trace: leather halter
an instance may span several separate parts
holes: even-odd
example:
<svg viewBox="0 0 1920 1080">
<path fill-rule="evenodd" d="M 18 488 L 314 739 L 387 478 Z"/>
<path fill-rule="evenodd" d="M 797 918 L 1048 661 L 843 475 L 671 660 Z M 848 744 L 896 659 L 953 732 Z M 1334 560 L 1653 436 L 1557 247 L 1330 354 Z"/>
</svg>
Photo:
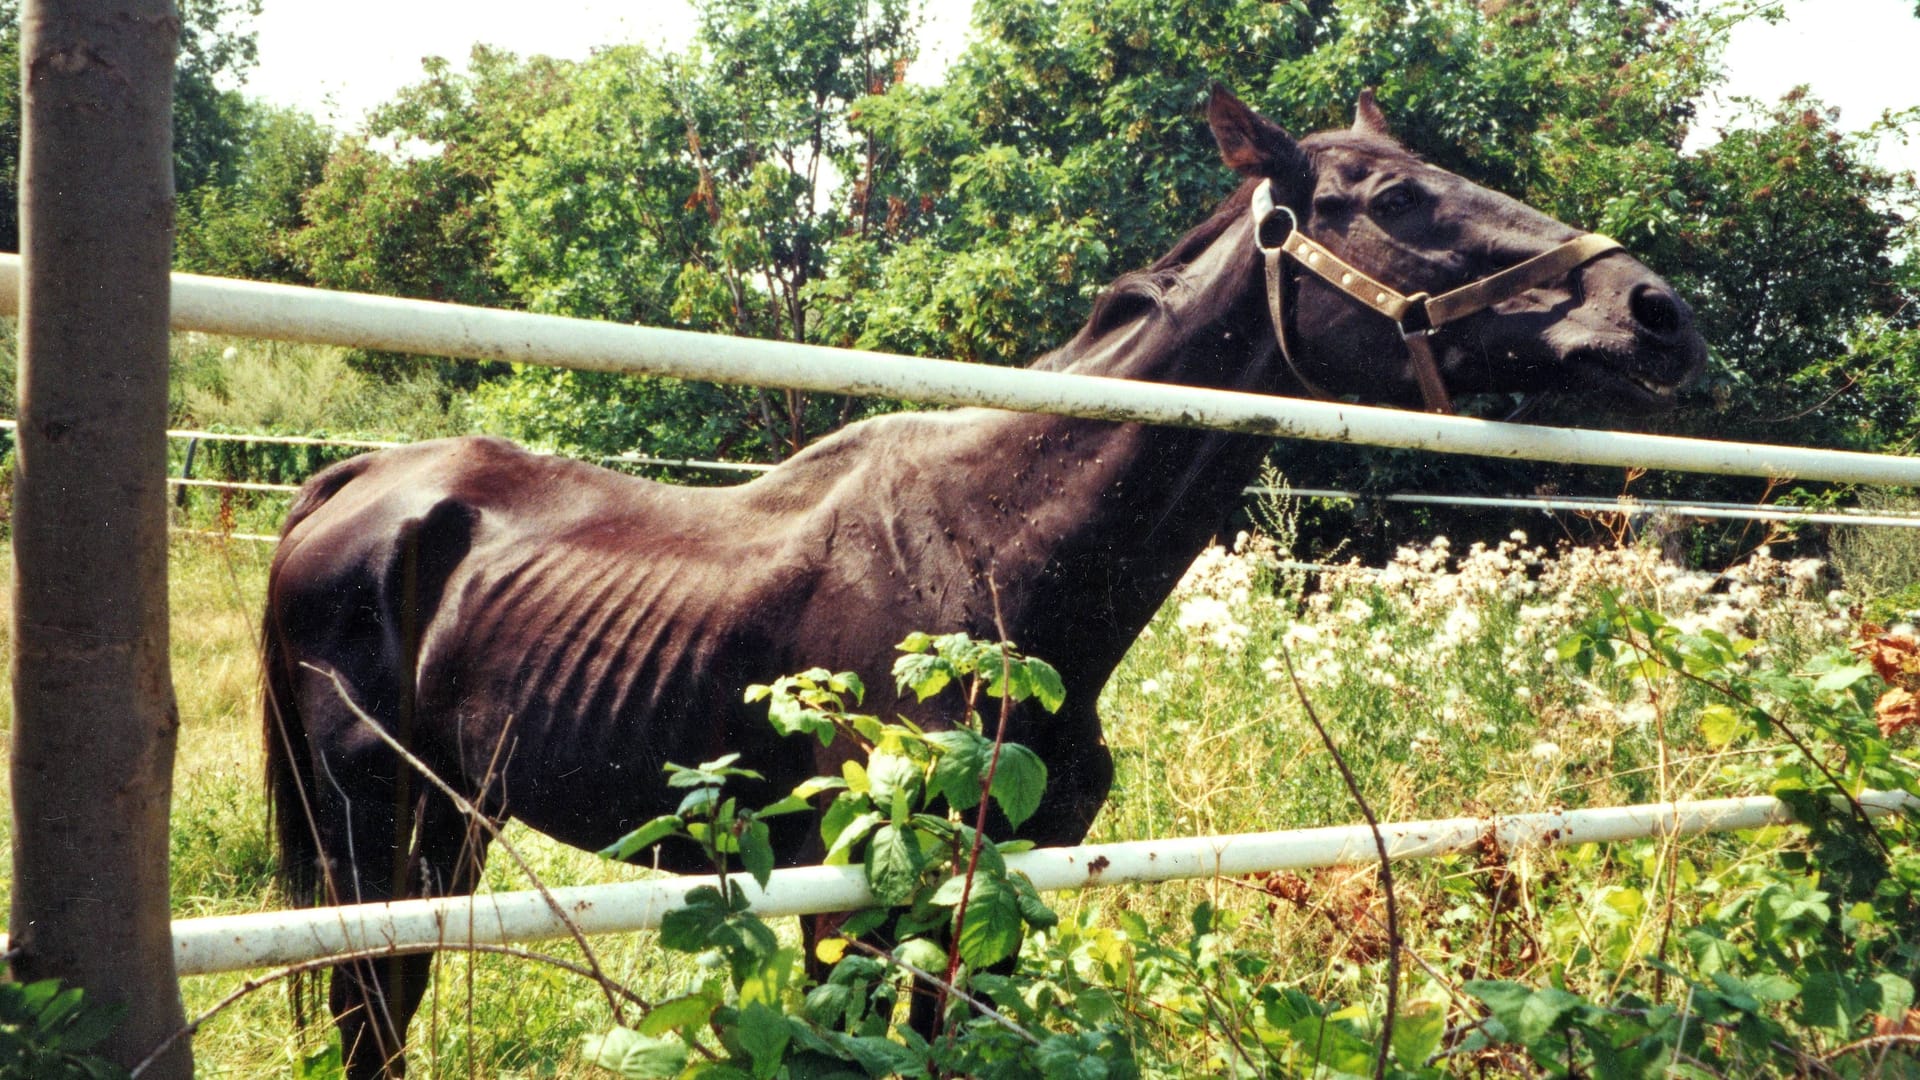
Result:
<svg viewBox="0 0 1920 1080">
<path fill-rule="evenodd" d="M 1273 202 L 1270 180 L 1263 180 L 1253 193 L 1251 209 L 1255 241 L 1265 265 L 1268 306 L 1279 348 L 1293 374 L 1312 395 L 1326 400 L 1333 397 L 1302 374 L 1289 346 L 1284 296 L 1286 284 L 1281 258 L 1284 254 L 1331 287 L 1395 322 L 1407 347 L 1427 412 L 1450 414 L 1455 412 L 1435 360 L 1430 338 L 1441 326 L 1477 313 L 1529 289 L 1544 285 L 1607 253 L 1621 249 L 1621 244 L 1600 234 L 1586 233 L 1505 269 L 1434 297 L 1422 291 L 1406 296 L 1352 266 L 1300 230 L 1297 217 L 1289 207 Z M 1286 231 L 1269 239 L 1269 226 L 1284 214 Z"/>
</svg>

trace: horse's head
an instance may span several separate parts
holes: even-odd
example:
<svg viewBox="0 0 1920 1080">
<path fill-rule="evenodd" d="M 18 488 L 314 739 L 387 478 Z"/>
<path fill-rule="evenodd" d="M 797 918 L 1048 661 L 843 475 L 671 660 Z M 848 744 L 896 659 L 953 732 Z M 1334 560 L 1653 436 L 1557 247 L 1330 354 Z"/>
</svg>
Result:
<svg viewBox="0 0 1920 1080">
<path fill-rule="evenodd" d="M 1295 139 L 1224 90 L 1215 89 L 1208 118 L 1226 163 L 1245 176 L 1277 332 L 1294 374 L 1310 392 L 1444 406 L 1450 393 L 1571 391 L 1616 408 L 1646 412 L 1672 407 L 1678 389 L 1703 369 L 1706 350 L 1688 307 L 1665 281 L 1603 237 L 1582 233 L 1518 202 L 1419 160 L 1392 139 L 1370 93 L 1362 95 L 1353 128 Z"/>
</svg>

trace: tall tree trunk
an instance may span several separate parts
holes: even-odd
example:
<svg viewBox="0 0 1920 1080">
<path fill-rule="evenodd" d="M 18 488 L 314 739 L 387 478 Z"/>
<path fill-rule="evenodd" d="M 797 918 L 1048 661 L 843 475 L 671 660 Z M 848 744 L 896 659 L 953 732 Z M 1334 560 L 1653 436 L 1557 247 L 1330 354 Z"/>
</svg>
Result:
<svg viewBox="0 0 1920 1080">
<path fill-rule="evenodd" d="M 171 947 L 168 890 L 168 818 L 177 721 L 168 660 L 165 469 L 170 258 L 173 226 L 171 97 L 179 24 L 170 0 L 27 0 L 22 20 L 23 138 L 21 177 L 22 255 L 18 453 L 15 480 L 14 722 L 12 764 L 14 811 L 13 972 L 19 979 L 59 978 L 83 988 L 93 1000 L 125 1003 L 130 1011 L 104 1048 L 105 1055 L 130 1067 L 184 1024 Z M 147 1075 L 188 1078 L 192 1055 L 183 1039 Z"/>
</svg>

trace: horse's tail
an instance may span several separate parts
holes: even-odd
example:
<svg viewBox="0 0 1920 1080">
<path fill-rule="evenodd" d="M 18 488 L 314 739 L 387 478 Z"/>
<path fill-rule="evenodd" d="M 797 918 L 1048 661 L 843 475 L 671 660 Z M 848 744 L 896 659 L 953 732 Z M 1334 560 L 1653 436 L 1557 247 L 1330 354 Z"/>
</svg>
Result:
<svg viewBox="0 0 1920 1080">
<path fill-rule="evenodd" d="M 276 877 L 288 901 L 298 906 L 312 906 L 321 900 L 320 849 L 307 796 L 313 789 L 312 766 L 296 690 L 296 682 L 276 612 L 270 602 L 262 627 L 264 772 L 270 827 L 276 846 Z"/>
<path fill-rule="evenodd" d="M 269 816 L 277 854 L 276 876 L 289 902 L 309 907 L 323 900 L 322 857 L 310 800 L 314 787 L 313 767 L 298 695 L 299 677 L 287 638 L 286 612 L 281 609 L 279 585 L 283 562 L 290 552 L 290 538 L 298 526 L 370 465 L 373 456 L 367 454 L 329 467 L 311 477 L 295 498 L 282 529 L 280 547 L 270 569 L 266 603 L 261 625 L 260 649 L 263 671 L 262 711 L 263 715 L 264 774 Z"/>
<path fill-rule="evenodd" d="M 264 774 L 270 830 L 276 851 L 275 876 L 288 902 L 304 908 L 330 900 L 312 797 L 315 792 L 313 758 L 302 713 L 296 655 L 288 639 L 287 612 L 281 608 L 280 575 L 296 527 L 366 468 L 371 459 L 365 455 L 331 466 L 312 477 L 297 495 L 280 533 L 280 545 L 270 570 L 266 602 L 260 629 Z M 291 986 L 295 1023 L 303 1027 L 318 1011 L 320 982 L 295 975 Z"/>
</svg>

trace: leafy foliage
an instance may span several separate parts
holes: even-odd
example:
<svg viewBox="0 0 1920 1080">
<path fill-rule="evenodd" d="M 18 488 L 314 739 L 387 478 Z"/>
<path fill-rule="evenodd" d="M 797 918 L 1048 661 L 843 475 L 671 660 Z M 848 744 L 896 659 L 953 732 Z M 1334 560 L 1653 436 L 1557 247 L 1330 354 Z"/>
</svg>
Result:
<svg viewBox="0 0 1920 1080">
<path fill-rule="evenodd" d="M 125 1006 L 103 1006 L 86 999 L 80 988 L 62 988 L 56 979 L 28 983 L 0 982 L 0 1078 L 7 1080 L 112 1080 L 127 1075 L 124 1069 L 87 1054 L 112 1032 L 126 1011 Z"/>
<path fill-rule="evenodd" d="M 1546 1075 L 1640 1076 L 1681 1060 L 1708 1074 L 1794 1073 L 1901 1043 L 1920 968 L 1920 851 L 1914 847 L 1912 810 L 1887 826 L 1870 823 L 1857 800 L 1864 791 L 1920 793 L 1920 774 L 1892 753 L 1874 710 L 1877 691 L 1873 668 L 1845 653 L 1828 653 L 1803 666 L 1751 661 L 1758 642 L 1710 629 L 1689 632 L 1650 608 L 1622 605 L 1609 594 L 1597 615 L 1558 650 L 1584 674 L 1650 683 L 1670 674 L 1711 694 L 1700 718 L 1705 736 L 1723 748 L 1749 738 L 1784 738 L 1800 751 L 1771 767 L 1770 788 L 1808 829 L 1808 849 L 1719 903 L 1708 917 L 1671 935 L 1685 957 L 1668 958 L 1666 948 L 1644 960 L 1644 975 L 1622 969 L 1607 994 L 1486 979 L 1465 986 L 1491 1014 L 1457 1053 L 1503 1044 L 1522 1047 Z M 1911 637 L 1882 639 L 1868 646 L 1906 656 L 1914 647 Z M 1685 989 L 1679 1005 L 1674 988 L 1659 985 L 1670 978 Z"/>
<path fill-rule="evenodd" d="M 592 1040 L 591 1059 L 626 1076 L 707 1075 L 708 1068 L 769 1077 L 782 1069 L 852 1068 L 854 1075 L 1159 1075 L 1166 1063 L 1148 1048 L 1198 1040 L 1214 1048 L 1213 1064 L 1228 1075 L 1368 1074 L 1383 1027 L 1363 1006 L 1341 1005 L 1274 978 L 1276 957 L 1234 943 L 1239 915 L 1202 902 L 1176 932 L 1123 910 L 1111 924 L 1059 919 L 1003 861 L 1008 846 L 984 842 L 952 814 L 999 790 L 999 774 L 981 764 L 987 737 L 967 728 L 930 734 L 849 711 L 863 696 L 858 680 L 814 670 L 754 689 L 783 733 L 861 740 L 868 757 L 771 809 L 783 813 L 830 789 L 838 793 L 820 818 L 830 863 L 862 866 L 877 903 L 841 928 L 850 937 L 893 923 L 894 947 L 850 952 L 846 936 L 821 943 L 832 972 L 809 989 L 792 983 L 795 956 L 720 889 L 701 889 L 663 930 L 663 943 L 685 950 L 717 949 L 713 979 L 694 993 L 660 1003 L 641 1026 Z M 1583 679 L 1700 692 L 1704 737 L 1720 748 L 1785 735 L 1802 751 L 1752 767 L 1807 825 L 1806 846 L 1721 888 L 1697 921 L 1672 926 L 1652 953 L 1635 953 L 1630 938 L 1590 937 L 1546 985 L 1467 972 L 1448 997 L 1444 982 L 1422 982 L 1394 1022 L 1385 1075 L 1409 1080 L 1447 1075 L 1467 1064 L 1497 1075 L 1628 1077 L 1666 1075 L 1676 1062 L 1697 1075 L 1801 1074 L 1902 1075 L 1880 1051 L 1906 1041 L 1920 959 L 1914 893 L 1920 874 L 1909 818 L 1869 826 L 1849 800 L 1864 789 L 1920 793 L 1920 776 L 1891 754 L 1874 713 L 1880 669 L 1911 682 L 1911 638 L 1881 638 L 1858 659 L 1844 651 L 1793 663 L 1723 629 L 1686 624 L 1604 592 L 1597 611 L 1556 652 Z M 1043 694 L 1052 670 L 987 642 L 913 634 L 895 670 L 902 688 L 936 694 L 971 679 L 973 693 Z M 933 1043 L 891 1022 L 901 991 L 888 963 L 932 975 L 945 966 L 960 987 L 993 1003 L 998 1019 L 968 1018 L 971 1005 L 950 1007 L 960 1026 Z M 1645 920 L 1654 898 L 1633 887 L 1612 886 L 1603 896 L 1606 908 Z M 675 782 L 719 791 L 734 767 L 727 761 L 675 772 Z M 683 826 L 683 816 L 652 823 L 621 843 L 625 855 Z M 710 1024 L 721 1046 L 703 1051 L 694 1033 Z M 947 799 L 947 816 L 925 813 L 933 794 Z M 983 970 L 1019 953 L 1014 973 Z M 970 851 L 979 861 L 971 883 L 960 872 Z M 951 958 L 939 934 L 958 925 Z"/>
<path fill-rule="evenodd" d="M 304 203 L 308 192 L 320 183 L 333 148 L 333 136 L 312 118 L 291 110 L 254 106 L 247 109 L 235 138 L 241 149 L 231 182 L 207 184 L 181 196 L 176 238 L 176 267 L 184 271 L 254 280 L 311 284 L 305 260 L 296 247 L 296 235 L 309 224 Z"/>
<path fill-rule="evenodd" d="M 869 177 L 885 167 L 873 142 L 856 138 L 844 120 L 856 101 L 888 91 L 912 48 L 906 0 L 709 1 L 699 6 L 699 43 L 692 55 L 661 57 L 637 46 L 610 49 L 585 62 L 574 82 L 574 98 L 529 131 L 529 150 L 500 189 L 504 225 L 498 273 L 508 288 L 537 310 L 798 341 L 818 340 L 811 285 L 828 273 L 835 241 L 870 228 L 873 206 L 856 181 L 851 200 L 834 191 L 834 177 Z M 648 380 L 633 385 L 605 376 L 526 369 L 482 396 L 482 412 L 500 427 L 555 445 L 607 454 L 630 450 L 674 456 L 786 456 L 850 418 L 850 403 L 793 392 L 755 391 Z"/>
<path fill-rule="evenodd" d="M 672 835 L 700 844 L 722 876 L 718 887 L 699 887 L 662 923 L 661 942 L 671 949 L 713 957 L 712 974 L 688 992 L 657 1004 L 635 1029 L 618 1028 L 588 1041 L 588 1058 L 624 1076 L 727 1075 L 1037 1075 L 1134 1076 L 1130 1048 L 1109 1029 L 1080 1025 L 1065 1033 L 1029 1030 L 996 1011 L 978 1011 L 963 995 L 969 986 L 1009 1008 L 1022 999 L 1026 980 L 979 973 L 1014 956 L 1027 932 L 1058 922 L 1025 876 L 1008 869 L 1003 856 L 1022 845 L 992 843 L 960 817 L 989 798 L 1015 826 L 1033 813 L 1045 785 L 1045 768 L 1030 750 L 965 726 L 933 732 L 851 711 L 865 695 L 858 677 L 815 670 L 749 689 L 748 699 L 769 701 L 770 721 L 782 734 L 851 739 L 865 749 L 865 764 L 848 760 L 840 777 L 816 778 L 765 810 L 744 810 L 722 790 L 730 778 L 758 778 L 728 757 L 691 769 L 669 765 L 670 784 L 691 789 L 677 812 L 646 823 L 603 853 L 625 859 Z M 827 865 L 860 865 L 876 905 L 853 915 L 818 950 L 827 976 L 809 987 L 798 980 L 799 955 L 748 910 L 744 891 L 726 875 L 733 853 L 763 887 L 774 863 L 763 820 L 769 815 L 807 810 L 826 792 L 837 793 L 819 814 Z M 1002 644 L 916 634 L 903 643 L 895 674 L 901 688 L 925 697 L 962 686 L 1008 703 L 1031 699 L 1051 711 L 1061 704 L 1059 675 L 1049 666 Z M 917 979 L 946 1002 L 945 1035 L 932 1041 L 893 1019 Z M 849 941 L 891 924 L 891 951 Z M 718 1048 L 699 1037 L 711 1029 Z"/>
</svg>

